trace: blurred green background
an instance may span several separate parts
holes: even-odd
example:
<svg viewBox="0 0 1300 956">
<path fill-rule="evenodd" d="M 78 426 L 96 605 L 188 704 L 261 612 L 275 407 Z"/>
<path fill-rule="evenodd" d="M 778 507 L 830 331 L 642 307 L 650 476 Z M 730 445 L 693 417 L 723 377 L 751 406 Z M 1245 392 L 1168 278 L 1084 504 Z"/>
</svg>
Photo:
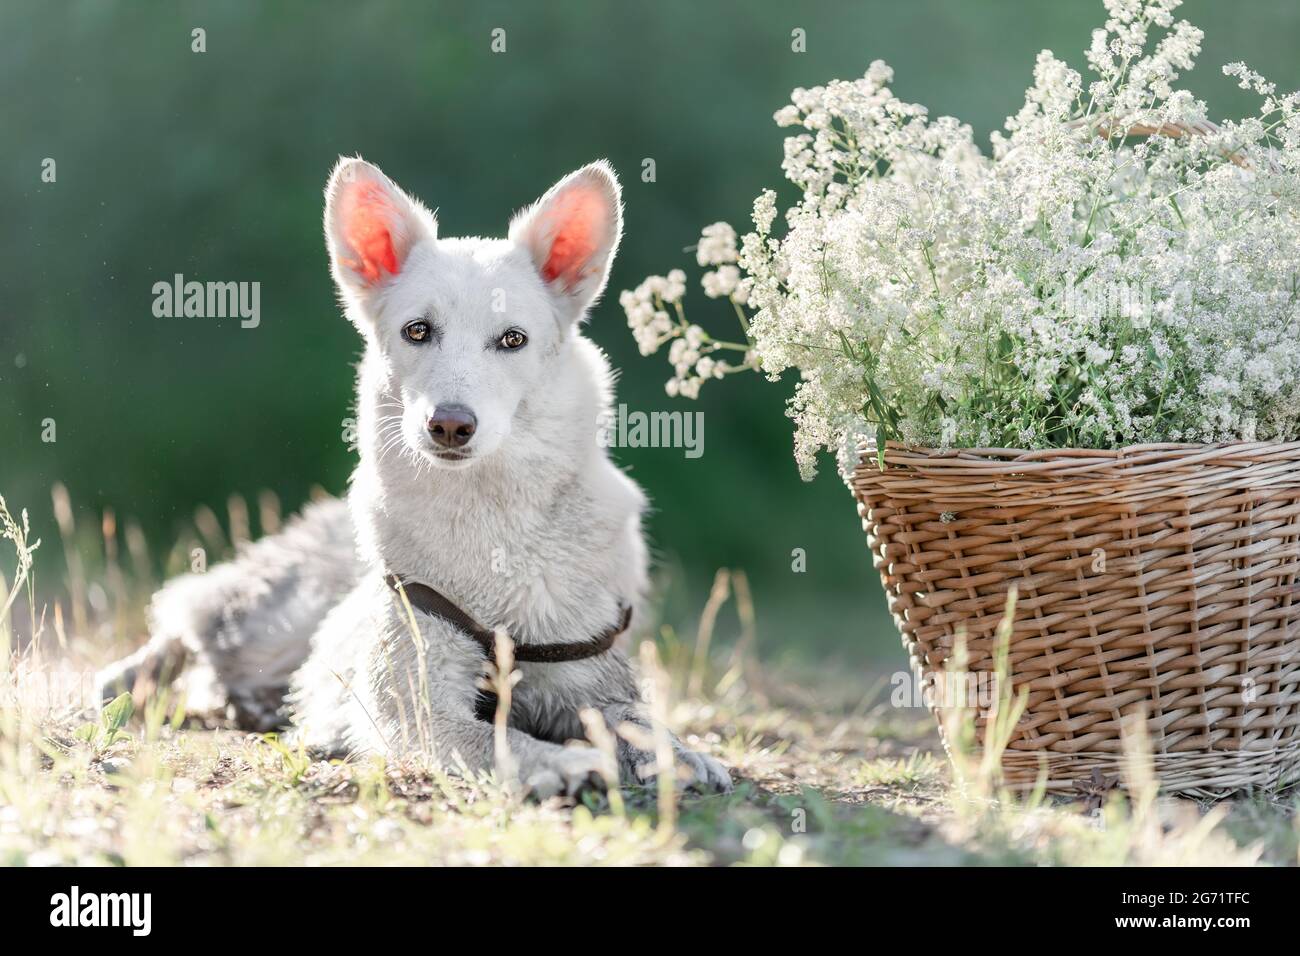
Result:
<svg viewBox="0 0 1300 956">
<path fill-rule="evenodd" d="M 502 3 L 396 2 L 6 2 L 0 18 L 0 495 L 31 510 L 45 588 L 57 588 L 61 572 L 49 487 L 62 480 L 84 516 L 107 506 L 139 519 L 156 553 L 167 550 L 201 503 L 222 512 L 227 495 L 271 489 L 293 509 L 316 483 L 341 492 L 354 459 L 339 436 L 349 410 L 358 339 L 335 305 L 320 231 L 321 187 L 338 154 L 360 152 L 439 212 L 442 233 L 502 235 L 509 216 L 570 168 L 607 156 L 624 177 L 627 229 L 608 295 L 588 329 L 621 369 L 619 400 L 641 409 L 697 408 L 664 395 L 665 360 L 638 356 L 615 297 L 647 274 L 686 265 L 700 226 L 722 218 L 744 226 L 754 194 L 779 183 L 782 134 L 770 120 L 794 87 L 859 76 L 873 58 L 893 64 L 899 95 L 971 122 L 981 143 L 1020 105 L 1036 52 L 1050 47 L 1080 70 L 1091 30 L 1105 19 L 1100 0 L 867 0 L 794 4 L 780 0 Z M 664 577 L 669 621 L 691 620 L 718 566 L 745 568 L 755 591 L 761 648 L 769 655 L 827 661 L 902 660 L 850 497 L 828 461 L 814 484 L 797 479 L 783 406 L 790 388 L 753 377 L 704 389 L 705 453 L 690 461 L 679 450 L 625 449 L 618 456 L 655 502 L 649 528 Z M 1204 54 L 1189 83 L 1219 117 L 1251 113 L 1256 104 L 1219 73 L 1220 64 L 1244 58 L 1287 90 L 1300 86 L 1300 5 L 1293 0 L 1190 1 L 1181 13 L 1208 32 Z M 261 282 L 261 326 L 244 331 L 235 320 L 154 318 L 151 285 L 180 272 L 188 279 Z M 190 52 L 194 27 L 206 29 L 206 53 Z M 506 30 L 506 53 L 490 51 L 491 30 Z M 807 52 L 791 52 L 792 29 L 806 30 Z M 46 157 L 57 161 L 57 183 L 40 181 Z M 696 318 L 708 306 L 690 269 Z M 645 157 L 656 162 L 657 181 L 640 181 Z M 57 442 L 41 441 L 46 417 L 57 422 Z M 806 572 L 791 571 L 795 548 L 806 551 Z"/>
</svg>

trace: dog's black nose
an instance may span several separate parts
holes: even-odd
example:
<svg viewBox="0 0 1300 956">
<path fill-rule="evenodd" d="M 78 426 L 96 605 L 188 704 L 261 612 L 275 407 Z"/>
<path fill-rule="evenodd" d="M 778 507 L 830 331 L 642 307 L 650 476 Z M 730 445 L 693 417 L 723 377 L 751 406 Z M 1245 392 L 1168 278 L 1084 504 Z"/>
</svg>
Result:
<svg viewBox="0 0 1300 956">
<path fill-rule="evenodd" d="M 476 429 L 476 418 L 472 411 L 463 405 L 456 404 L 438 405 L 427 423 L 427 428 L 435 444 L 448 449 L 461 447 L 469 441 Z"/>
</svg>

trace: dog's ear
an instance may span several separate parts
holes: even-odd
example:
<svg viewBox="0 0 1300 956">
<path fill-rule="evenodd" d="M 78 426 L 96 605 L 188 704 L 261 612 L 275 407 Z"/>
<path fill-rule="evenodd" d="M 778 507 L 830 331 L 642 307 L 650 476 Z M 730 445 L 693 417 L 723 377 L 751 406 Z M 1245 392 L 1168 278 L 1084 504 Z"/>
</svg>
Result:
<svg viewBox="0 0 1300 956">
<path fill-rule="evenodd" d="M 357 157 L 340 159 L 331 176 L 326 190 L 325 231 L 334 276 L 341 289 L 363 295 L 379 288 L 400 272 L 410 251 L 419 240 L 436 238 L 436 224 L 431 214 L 417 201 L 408 196 L 377 167 Z"/>
<path fill-rule="evenodd" d="M 614 171 L 606 161 L 597 161 L 570 174 L 555 185 L 533 205 L 517 214 L 511 222 L 508 236 L 527 250 L 543 281 L 557 301 L 562 316 L 570 321 L 579 319 L 604 289 L 622 231 L 621 191 Z"/>
</svg>

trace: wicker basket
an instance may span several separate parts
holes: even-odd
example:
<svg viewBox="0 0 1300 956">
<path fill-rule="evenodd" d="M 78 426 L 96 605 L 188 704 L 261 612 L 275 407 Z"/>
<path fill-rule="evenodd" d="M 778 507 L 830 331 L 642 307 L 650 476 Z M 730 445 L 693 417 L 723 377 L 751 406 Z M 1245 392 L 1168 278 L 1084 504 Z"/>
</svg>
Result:
<svg viewBox="0 0 1300 956">
<path fill-rule="evenodd" d="M 994 634 L 1012 586 L 1019 593 L 1009 653 L 1013 694 L 1027 688 L 1027 706 L 1003 758 L 1004 779 L 1013 787 L 1029 787 L 1044 778 L 1050 791 L 1072 791 L 1098 771 L 1107 781 L 1118 777 L 1124 755 L 1120 726 L 1144 713 L 1157 777 L 1165 789 L 1195 796 L 1218 796 L 1245 788 L 1275 788 L 1300 778 L 1300 442 L 1135 446 L 1119 450 L 960 450 L 942 453 L 891 444 L 881 471 L 874 449 L 865 451 L 851 483 L 891 608 L 910 656 L 923 681 L 942 679 L 960 631 L 966 635 L 970 673 L 993 672 Z M 981 724 L 989 710 L 976 707 Z"/>
</svg>

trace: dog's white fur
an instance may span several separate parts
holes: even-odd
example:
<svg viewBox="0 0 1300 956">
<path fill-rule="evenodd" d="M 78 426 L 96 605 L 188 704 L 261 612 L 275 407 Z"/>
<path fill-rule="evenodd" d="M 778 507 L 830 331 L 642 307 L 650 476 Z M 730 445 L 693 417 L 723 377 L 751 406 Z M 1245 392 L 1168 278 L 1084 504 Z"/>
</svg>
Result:
<svg viewBox="0 0 1300 956">
<path fill-rule="evenodd" d="M 339 161 L 327 186 L 325 224 L 332 268 L 345 310 L 366 341 L 357 384 L 361 455 L 346 501 L 314 504 L 284 530 L 245 549 L 232 563 L 171 582 L 154 598 L 150 644 L 101 676 L 105 692 L 187 666 L 190 701 L 230 708 L 246 726 L 272 727 L 285 699 L 297 734 L 314 749 L 330 753 L 426 751 L 450 767 L 494 768 L 493 727 L 472 713 L 484 656 L 477 643 L 438 617 L 416 612 L 420 641 L 414 640 L 404 607 L 382 580 L 387 571 L 432 584 L 481 623 L 505 629 L 520 645 L 588 639 L 610 628 L 627 602 L 639 621 L 647 585 L 647 553 L 640 527 L 646 498 L 597 442 L 597 418 L 611 405 L 611 375 L 605 356 L 577 328 L 606 282 L 621 233 L 620 187 L 608 164 L 597 162 L 569 175 L 511 222 L 508 239 L 438 239 L 434 216 L 369 164 L 358 158 Z M 621 649 L 567 663 L 523 663 L 510 714 L 509 749 L 519 777 L 537 793 L 570 792 L 593 781 L 599 758 L 592 749 L 562 746 L 583 734 L 577 712 L 595 706 L 613 729 L 629 721 L 644 726 L 634 675 Z M 470 408 L 478 421 L 464 460 L 443 460 L 426 427 L 433 410 L 448 403 Z M 730 787 L 725 768 L 673 741 L 678 759 L 698 786 Z M 620 770 L 629 782 L 648 780 L 654 759 L 623 739 L 619 744 Z M 438 333 L 418 345 L 403 338 L 403 326 L 422 318 Z M 494 347 L 508 328 L 523 331 L 528 343 L 513 352 Z"/>
</svg>

